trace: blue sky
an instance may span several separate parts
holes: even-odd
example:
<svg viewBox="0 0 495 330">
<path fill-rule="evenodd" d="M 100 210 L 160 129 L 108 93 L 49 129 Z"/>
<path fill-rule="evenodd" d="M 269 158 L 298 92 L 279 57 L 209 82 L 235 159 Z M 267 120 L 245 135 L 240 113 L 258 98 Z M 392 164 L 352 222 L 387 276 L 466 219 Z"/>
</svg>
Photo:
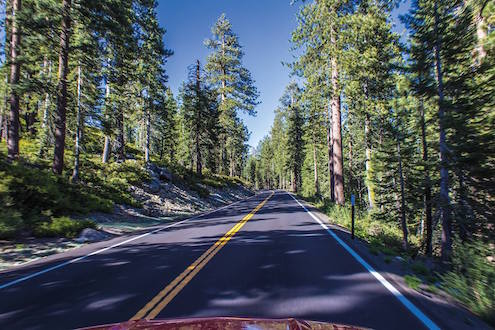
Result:
<svg viewBox="0 0 495 330">
<path fill-rule="evenodd" d="M 251 72 L 260 93 L 261 104 L 257 107 L 257 117 L 242 116 L 251 133 L 249 144 L 254 147 L 269 132 L 274 116 L 274 111 L 278 105 L 278 101 L 285 87 L 290 82 L 289 71 L 282 63 L 292 61 L 292 55 L 289 50 L 289 39 L 292 31 L 296 26 L 296 14 L 301 3 L 300 1 L 291 6 L 289 0 L 160 0 L 158 10 L 160 23 L 167 31 L 164 39 L 166 46 L 174 51 L 174 55 L 170 58 L 166 66 L 169 77 L 169 84 L 176 96 L 179 87 L 187 76 L 187 67 L 197 59 L 204 63 L 209 52 L 202 42 L 211 35 L 211 27 L 219 16 L 224 12 L 231 22 L 234 31 L 239 37 L 245 53 L 244 64 Z M 409 6 L 408 2 L 402 4 L 393 14 L 394 30 L 399 33 L 405 30 L 397 19 L 397 15 L 406 12 Z"/>
</svg>

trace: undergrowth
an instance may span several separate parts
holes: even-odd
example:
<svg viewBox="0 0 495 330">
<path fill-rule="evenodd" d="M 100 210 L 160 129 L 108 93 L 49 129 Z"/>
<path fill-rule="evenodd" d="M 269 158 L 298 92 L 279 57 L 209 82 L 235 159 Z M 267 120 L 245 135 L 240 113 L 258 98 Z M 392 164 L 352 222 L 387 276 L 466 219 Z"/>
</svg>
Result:
<svg viewBox="0 0 495 330">
<path fill-rule="evenodd" d="M 475 313 L 479 315 L 493 325 L 495 325 L 495 263 L 488 258 L 493 257 L 493 252 L 486 243 L 473 241 L 469 243 L 463 243 L 457 242 L 454 247 L 454 251 L 452 261 L 452 269 L 441 276 L 443 289 L 466 305 Z"/>
<path fill-rule="evenodd" d="M 213 173 L 207 169 L 203 170 L 203 175 L 199 176 L 195 171 L 177 164 L 172 165 L 170 164 L 163 164 L 175 174 L 173 180 L 177 183 L 185 184 L 190 190 L 197 192 L 200 197 L 207 198 L 210 193 L 206 186 L 223 189 L 240 185 L 248 187 L 251 185 L 240 177 L 231 177 L 224 175 Z"/>
<path fill-rule="evenodd" d="M 411 274 L 404 276 L 406 284 L 417 291 L 423 282 L 426 291 L 436 293 L 439 287 L 464 304 L 473 312 L 491 324 L 495 326 L 495 264 L 493 260 L 494 252 L 490 244 L 477 241 L 469 242 L 456 241 L 453 250 L 453 255 L 450 265 L 437 273 L 419 261 L 413 262 L 410 267 Z M 404 251 L 402 247 L 402 234 L 398 222 L 383 221 L 383 216 L 379 219 L 374 218 L 373 214 L 364 210 L 356 210 L 355 217 L 355 235 L 369 242 L 369 251 L 375 255 L 382 253 L 390 263 L 391 256 L 401 254 L 406 256 L 417 255 L 420 247 L 419 238 L 414 235 L 409 236 L 410 251 Z M 329 216 L 334 223 L 351 230 L 351 212 L 350 207 L 339 207 L 328 200 L 319 198 L 303 197 Z"/>
<path fill-rule="evenodd" d="M 130 145 L 126 145 L 126 154 L 130 159 L 122 163 L 111 161 L 105 164 L 101 163 L 101 142 L 104 136 L 88 128 L 86 132 L 85 153 L 81 154 L 80 165 L 80 180 L 76 183 L 71 182 L 73 159 L 73 152 L 69 147 L 65 152 L 65 167 L 61 176 L 54 175 L 51 170 L 52 155 L 50 149 L 44 158 L 39 157 L 39 141 L 25 138 L 20 140 L 20 160 L 10 163 L 6 160 L 6 142 L 0 143 L 0 239 L 18 238 L 20 234 L 41 237 L 74 237 L 84 228 L 92 228 L 96 225 L 89 221 L 71 220 L 70 216 L 80 216 L 94 211 L 105 212 L 112 212 L 115 204 L 124 204 L 138 208 L 142 206 L 131 194 L 131 185 L 137 186 L 152 179 L 144 163 L 141 151 Z M 222 189 L 239 185 L 250 186 L 240 178 L 214 174 L 205 169 L 202 177 L 184 166 L 167 164 L 167 168 L 173 173 L 171 181 L 184 185 L 202 198 L 207 198 L 210 194 L 208 186 Z"/>
<path fill-rule="evenodd" d="M 420 243 L 418 238 L 412 234 L 409 237 L 410 250 L 404 251 L 402 245 L 402 231 L 400 230 L 398 222 L 377 220 L 370 212 L 356 208 L 355 211 L 355 236 L 367 241 L 370 245 L 370 253 L 377 255 L 381 253 L 388 256 L 395 255 L 409 255 L 416 254 L 419 248 Z M 352 214 L 350 206 L 342 207 L 332 203 L 329 199 L 323 198 L 313 198 L 303 197 L 307 200 L 311 202 L 324 213 L 336 224 L 350 230 L 352 226 Z"/>
<path fill-rule="evenodd" d="M 0 143 L 0 238 L 7 239 L 16 237 L 21 233 L 38 236 L 74 236 L 83 228 L 94 227 L 93 223 L 86 221 L 70 220 L 68 216 L 86 214 L 93 211 L 112 212 L 115 203 L 123 203 L 134 206 L 140 206 L 131 195 L 129 188 L 131 184 L 135 184 L 149 179 L 149 175 L 140 161 L 129 161 L 121 164 L 117 163 L 102 164 L 98 155 L 84 155 L 81 159 L 81 177 L 78 183 L 70 183 L 72 153 L 66 150 L 66 168 L 61 176 L 53 175 L 50 166 L 50 158 L 40 159 L 38 155 L 37 141 L 24 139 L 21 142 L 21 156 L 19 160 L 11 163 L 7 162 L 5 143 Z"/>
</svg>

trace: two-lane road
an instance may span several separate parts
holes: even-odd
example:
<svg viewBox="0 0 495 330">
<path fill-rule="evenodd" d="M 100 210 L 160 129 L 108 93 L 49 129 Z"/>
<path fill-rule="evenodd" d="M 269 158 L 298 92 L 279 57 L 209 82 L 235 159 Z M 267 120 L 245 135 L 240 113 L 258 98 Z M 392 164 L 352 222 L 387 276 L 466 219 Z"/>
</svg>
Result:
<svg viewBox="0 0 495 330">
<path fill-rule="evenodd" d="M 289 194 L 280 191 L 261 193 L 249 199 L 204 216 L 182 222 L 148 234 L 92 244 L 0 275 L 0 329 L 64 329 L 126 321 L 134 317 L 163 318 L 219 316 L 236 316 L 278 318 L 291 317 L 356 325 L 381 329 L 421 329 L 435 324 L 408 300 L 388 282 L 362 264 L 358 256 L 349 251 Z"/>
</svg>

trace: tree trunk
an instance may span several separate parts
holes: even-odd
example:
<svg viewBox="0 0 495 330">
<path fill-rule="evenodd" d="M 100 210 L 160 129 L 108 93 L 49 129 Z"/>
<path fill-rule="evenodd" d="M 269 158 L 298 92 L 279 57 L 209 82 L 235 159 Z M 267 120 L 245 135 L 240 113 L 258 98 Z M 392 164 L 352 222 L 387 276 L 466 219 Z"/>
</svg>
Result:
<svg viewBox="0 0 495 330">
<path fill-rule="evenodd" d="M 45 94 L 45 98 L 43 106 L 43 116 L 41 126 L 41 133 L 39 153 L 39 158 L 44 158 L 48 144 L 48 140 L 50 132 L 49 125 L 49 117 L 50 99 L 50 95 L 47 91 Z M 44 66 L 43 71 L 46 80 L 45 82 L 47 86 L 51 80 L 52 68 L 52 62 L 48 60 L 46 56 L 45 57 L 43 65 Z"/>
<path fill-rule="evenodd" d="M 343 205 L 345 201 L 344 196 L 343 159 L 342 150 L 341 114 L 341 109 L 340 94 L 338 82 L 339 76 L 337 64 L 337 59 L 333 56 L 331 63 L 332 71 L 331 76 L 332 88 L 333 92 L 332 99 L 332 135 L 333 163 L 335 187 L 335 199 L 337 204 Z M 335 44 L 335 38 L 332 33 L 332 44 Z"/>
<path fill-rule="evenodd" d="M 401 226 L 403 234 L 403 242 L 402 242 L 404 250 L 408 250 L 409 247 L 408 242 L 408 232 L 406 219 L 405 198 L 404 180 L 402 168 L 402 163 L 400 143 L 399 136 L 397 139 L 398 168 L 400 184 L 400 189 L 401 197 L 400 202 L 401 222 Z"/>
<path fill-rule="evenodd" d="M 227 151 L 226 147 L 227 143 L 227 137 L 225 136 L 226 132 L 222 132 L 220 138 L 221 143 L 220 152 L 220 156 L 219 173 L 223 175 L 226 170 L 226 165 Z M 226 81 L 223 77 L 221 83 L 222 84 L 221 97 L 221 112 L 225 111 L 225 103 L 226 97 L 225 93 L 226 85 Z M 225 55 L 225 36 L 222 36 L 222 57 L 226 56 Z M 224 78 L 226 75 L 226 69 L 222 64 L 222 74 Z M 221 128 L 224 129 L 224 127 Z"/>
<path fill-rule="evenodd" d="M 290 177 L 291 191 L 294 192 L 295 192 L 295 177 L 294 173 L 296 172 L 292 171 L 291 172 L 291 179 Z"/>
<path fill-rule="evenodd" d="M 313 138 L 313 150 L 314 170 L 314 178 L 315 192 L 316 196 L 319 196 L 320 194 L 319 182 L 318 175 L 317 156 L 316 139 L 315 131 L 313 128 L 313 134 L 312 132 Z"/>
<path fill-rule="evenodd" d="M 116 138 L 115 143 L 116 158 L 117 162 L 125 162 L 126 156 L 125 158 L 125 154 L 124 125 L 124 112 L 123 114 L 124 109 L 120 107 L 119 108 L 116 118 L 116 124 L 117 134 Z"/>
<path fill-rule="evenodd" d="M 197 100 L 196 111 L 196 139 L 195 144 L 196 142 L 196 171 L 199 176 L 203 175 L 202 174 L 202 166 L 201 147 L 200 143 L 201 125 L 202 102 L 201 89 L 200 62 L 201 61 L 197 60 L 196 69 L 196 96 Z"/>
<path fill-rule="evenodd" d="M 425 119 L 423 102 L 420 100 L 420 120 L 422 139 L 422 157 L 424 165 L 425 186 L 424 189 L 424 206 L 426 222 L 426 254 L 431 256 L 432 250 L 432 238 L 433 234 L 432 232 L 433 228 L 432 209 L 431 186 L 431 181 L 429 173 L 428 158 L 428 153 L 426 135 Z"/>
<path fill-rule="evenodd" d="M 368 198 L 368 205 L 371 210 L 374 206 L 374 193 L 372 185 L 371 168 L 371 155 L 372 151 L 371 144 L 371 137 L 370 130 L 371 122 L 370 115 L 366 112 L 365 125 L 365 136 L 366 152 L 365 150 L 366 157 L 365 161 L 366 177 L 366 182 Z"/>
<path fill-rule="evenodd" d="M 440 205 L 439 209 L 442 223 L 441 251 L 443 261 L 447 261 L 450 259 L 452 247 L 451 228 L 451 222 L 449 188 L 449 179 L 448 166 L 449 164 L 445 125 L 445 111 L 444 92 L 443 79 L 442 64 L 440 56 L 441 48 L 441 43 L 438 28 L 439 23 L 438 4 L 437 0 L 434 2 L 434 30 L 436 39 L 434 52 L 435 54 L 435 62 L 437 84 L 438 102 L 439 132 L 440 166 Z"/>
<path fill-rule="evenodd" d="M 169 158 L 170 164 L 174 163 L 175 159 L 174 154 L 174 147 L 170 146 L 169 151 Z"/>
<path fill-rule="evenodd" d="M 333 203 L 335 200 L 335 194 L 334 190 L 335 186 L 334 182 L 333 159 L 332 137 L 331 126 L 332 125 L 329 114 L 330 109 L 325 110 L 326 122 L 327 144 L 328 169 L 330 198 Z"/>
<path fill-rule="evenodd" d="M 482 13 L 483 7 L 478 10 L 477 9 L 474 15 L 477 37 L 477 57 L 478 63 L 482 63 L 482 62 L 486 56 L 486 51 L 484 45 L 486 41 L 487 36 L 487 32 L 485 29 L 485 19 L 482 15 Z"/>
<path fill-rule="evenodd" d="M 4 124 L 4 116 L 3 112 L 1 113 L 0 114 L 0 141 L 1 143 L 3 138 Z"/>
<path fill-rule="evenodd" d="M 4 94 L 4 103 L 2 108 L 0 112 L 0 143 L 4 138 L 5 135 L 6 137 L 5 131 L 5 127 L 4 127 L 7 120 L 7 115 L 6 117 L 7 112 L 8 100 L 7 94 L 8 89 L 7 84 L 8 86 L 8 78 L 6 78 L 6 82 Z"/>
<path fill-rule="evenodd" d="M 109 159 L 111 148 L 111 140 L 109 136 L 107 135 L 106 134 L 104 141 L 104 146 L 102 156 L 102 163 L 107 163 Z"/>
<path fill-rule="evenodd" d="M 67 95 L 67 81 L 68 67 L 70 28 L 71 19 L 70 15 L 71 5 L 71 0 L 63 0 L 62 4 L 63 14 L 60 39 L 59 68 L 58 73 L 59 81 L 57 89 L 57 109 L 55 121 L 55 143 L 53 164 L 52 169 L 55 174 L 61 174 L 64 166 L 64 154 L 66 130 L 66 117 Z"/>
<path fill-rule="evenodd" d="M 4 43 L 5 61 L 6 65 L 10 62 L 11 48 L 11 37 L 12 15 L 12 0 L 5 0 L 5 10 Z M 9 95 L 10 73 L 6 71 L 5 78 L 4 102 L 3 106 L 2 113 L 3 120 L 0 129 L 0 141 L 4 139 L 8 142 L 8 125 L 10 113 L 9 107 L 10 103 Z"/>
<path fill-rule="evenodd" d="M 77 74 L 78 72 L 77 81 L 77 104 L 76 127 L 75 141 L 74 160 L 74 167 L 72 177 L 72 182 L 77 182 L 79 179 L 79 175 L 80 153 L 80 146 L 81 134 L 82 130 L 81 128 L 82 124 L 81 93 L 81 87 L 82 83 L 81 76 L 81 67 L 79 64 Z"/>
<path fill-rule="evenodd" d="M 104 142 L 104 146 L 102 156 L 102 163 L 107 163 L 109 159 L 111 149 L 110 144 L 111 146 L 111 140 L 109 135 L 105 135 Z M 107 108 L 107 112 L 110 107 L 106 104 L 110 102 L 109 98 L 110 96 L 110 87 L 108 81 L 106 81 L 105 94 L 105 104 Z"/>
<path fill-rule="evenodd" d="M 147 107 L 146 108 L 145 112 L 146 122 L 146 132 L 145 151 L 145 162 L 147 165 L 150 161 L 150 150 L 151 130 L 151 125 L 150 110 L 149 108 L 151 105 Z M 151 103 L 152 104 L 152 100 Z"/>
<path fill-rule="evenodd" d="M 234 152 L 233 149 L 230 153 L 229 162 L 229 176 L 232 177 L 234 176 L 234 159 L 233 161 L 234 156 Z"/>
<path fill-rule="evenodd" d="M 348 180 L 348 184 L 351 191 L 352 191 L 354 182 L 353 177 L 353 150 L 352 137 L 349 137 L 348 148 L 349 146 L 349 154 L 348 169 L 349 173 Z"/>
<path fill-rule="evenodd" d="M 21 9 L 21 0 L 12 0 L 12 8 L 11 31 L 10 54 L 11 67 L 10 76 L 11 91 L 10 100 L 10 110 L 8 128 L 8 139 L 7 143 L 8 155 L 8 160 L 16 160 L 19 156 L 19 105 L 20 99 L 18 93 L 18 87 L 21 67 L 18 59 L 21 42 L 21 28 L 19 22 L 18 16 Z"/>
<path fill-rule="evenodd" d="M 7 128 L 8 118 L 8 111 L 9 101 L 8 94 L 9 76 L 10 75 L 6 74 L 5 79 L 5 87 L 3 104 L 2 113 L 2 122 L 0 125 L 0 141 L 4 140 L 3 139 L 7 140 L 7 134 L 8 126 Z M 8 19 L 7 21 L 6 19 L 6 25 L 7 23 Z M 8 55 L 7 58 L 9 57 Z"/>
</svg>

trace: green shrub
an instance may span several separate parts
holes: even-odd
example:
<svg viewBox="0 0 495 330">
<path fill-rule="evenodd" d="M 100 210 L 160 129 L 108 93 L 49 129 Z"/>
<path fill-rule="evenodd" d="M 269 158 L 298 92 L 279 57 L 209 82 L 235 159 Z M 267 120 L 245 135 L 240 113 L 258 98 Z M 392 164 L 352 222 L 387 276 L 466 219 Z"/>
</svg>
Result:
<svg viewBox="0 0 495 330">
<path fill-rule="evenodd" d="M 87 220 L 74 220 L 67 217 L 52 217 L 49 221 L 40 223 L 34 228 L 33 233 L 36 237 L 60 237 L 73 238 L 77 236 L 83 229 L 88 228 L 97 228 L 94 222 Z"/>
<path fill-rule="evenodd" d="M 209 178 L 204 178 L 202 181 L 202 183 L 208 186 L 217 188 L 221 188 L 225 187 L 225 183 L 219 180 L 215 180 L 214 178 L 208 177 Z"/>
<path fill-rule="evenodd" d="M 377 255 L 380 253 L 387 255 L 398 255 L 405 252 L 402 247 L 402 232 L 399 227 L 397 222 L 396 224 L 376 218 L 371 214 L 365 210 L 360 210 L 358 207 L 355 211 L 355 235 L 360 238 L 370 242 L 370 253 Z M 335 223 L 350 230 L 352 225 L 352 216 L 351 209 L 348 205 L 343 207 L 332 203 L 328 198 L 304 197 L 304 199 L 311 202 L 331 219 Z M 412 254 L 419 249 L 419 239 L 413 235 L 409 235 L 410 253 Z"/>
<path fill-rule="evenodd" d="M 425 291 L 435 294 L 439 293 L 438 292 L 438 288 L 433 284 L 429 284 L 425 289 Z"/>
<path fill-rule="evenodd" d="M 457 242 L 455 246 L 452 261 L 452 270 L 441 276 L 442 284 L 442 288 L 469 307 L 474 312 L 482 317 L 493 325 L 495 325 L 495 263 L 487 259 L 494 254 L 484 242 L 475 242 L 463 244 Z"/>
<path fill-rule="evenodd" d="M 428 276 L 430 273 L 429 269 L 422 263 L 420 262 L 416 262 L 411 265 L 411 267 L 412 271 L 416 274 L 423 276 Z"/>
<path fill-rule="evenodd" d="M 58 232 L 48 227 L 51 217 L 61 217 L 73 214 L 83 214 L 94 211 L 110 212 L 113 210 L 114 202 L 124 200 L 136 204 L 129 192 L 129 180 L 134 182 L 143 178 L 146 174 L 136 169 L 138 165 L 131 164 L 123 166 L 121 171 L 118 166 L 114 166 L 98 175 L 98 166 L 86 159 L 83 163 L 88 172 L 81 172 L 82 176 L 79 184 L 72 184 L 67 177 L 54 175 L 49 166 L 41 162 L 25 162 L 31 157 L 23 158 L 19 161 L 11 163 L 7 162 L 4 152 L 0 154 L 0 238 L 15 238 L 19 232 L 24 231 L 28 233 L 36 231 L 40 235 L 46 232 Z M 121 181 L 117 179 L 122 172 L 126 180 Z M 94 181 L 86 181 L 87 177 Z M 30 148 L 35 150 L 36 146 Z"/>
<path fill-rule="evenodd" d="M 404 278 L 405 281 L 407 285 L 411 288 L 417 291 L 422 282 L 419 278 L 413 275 L 406 275 Z"/>
<path fill-rule="evenodd" d="M 14 210 L 8 208 L 0 209 L 0 239 L 6 239 L 14 237 L 17 233 L 23 229 L 24 225 L 22 218 L 20 213 Z"/>
<path fill-rule="evenodd" d="M 204 187 L 198 184 L 194 183 L 195 184 L 190 184 L 189 187 L 192 191 L 196 192 L 202 198 L 207 198 L 210 194 L 210 192 Z"/>
<path fill-rule="evenodd" d="M 202 185 L 210 185 L 204 180 L 208 181 L 209 179 L 211 184 L 217 186 L 222 186 L 222 184 L 212 178 L 215 176 L 210 176 L 206 171 L 204 176 L 200 177 L 193 171 L 185 167 L 176 164 L 176 165 L 170 167 L 170 168 L 174 174 L 173 178 L 173 182 L 177 184 L 181 184 L 187 186 L 187 188 L 195 192 L 202 198 L 207 198 L 210 194 L 208 190 Z"/>
</svg>

